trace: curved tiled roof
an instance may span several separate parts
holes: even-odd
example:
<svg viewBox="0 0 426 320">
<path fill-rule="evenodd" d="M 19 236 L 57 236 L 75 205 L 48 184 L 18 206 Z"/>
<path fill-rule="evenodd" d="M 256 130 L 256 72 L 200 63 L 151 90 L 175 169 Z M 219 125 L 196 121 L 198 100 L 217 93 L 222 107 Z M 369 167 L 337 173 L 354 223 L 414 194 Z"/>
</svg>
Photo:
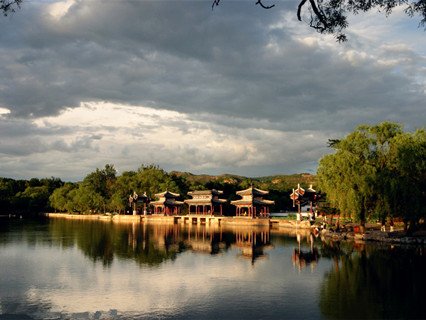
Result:
<svg viewBox="0 0 426 320">
<path fill-rule="evenodd" d="M 170 198 L 175 198 L 180 196 L 180 194 L 171 192 L 166 190 L 166 191 L 159 193 L 155 194 L 155 196 L 161 198 L 161 197 Z"/>
<path fill-rule="evenodd" d="M 154 205 L 171 205 L 169 206 L 178 205 L 182 205 L 185 203 L 181 201 L 177 201 L 173 199 L 164 199 L 162 200 L 154 201 L 149 204 L 156 206 Z"/>
<path fill-rule="evenodd" d="M 272 200 L 258 199 L 254 199 L 253 201 L 241 199 L 242 200 L 239 200 L 231 201 L 231 204 L 236 206 L 241 205 L 273 205 L 276 203 Z"/>
<path fill-rule="evenodd" d="M 188 199 L 183 201 L 188 204 L 212 204 L 210 203 L 217 204 L 222 204 L 227 202 L 227 200 L 223 199 Z"/>
<path fill-rule="evenodd" d="M 267 191 L 252 187 L 248 188 L 244 190 L 241 190 L 236 192 L 237 195 L 248 195 L 261 196 L 269 194 L 269 191 Z"/>
<path fill-rule="evenodd" d="M 223 194 L 223 191 L 214 189 L 210 190 L 198 190 L 190 191 L 186 194 L 191 195 L 219 195 Z"/>
</svg>

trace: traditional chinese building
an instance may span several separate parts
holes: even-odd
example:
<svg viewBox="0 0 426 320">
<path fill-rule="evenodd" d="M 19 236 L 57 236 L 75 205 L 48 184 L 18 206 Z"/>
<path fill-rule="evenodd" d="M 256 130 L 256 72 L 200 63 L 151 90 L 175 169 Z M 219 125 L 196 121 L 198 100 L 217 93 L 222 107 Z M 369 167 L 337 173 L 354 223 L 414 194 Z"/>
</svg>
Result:
<svg viewBox="0 0 426 320">
<path fill-rule="evenodd" d="M 167 191 L 164 192 L 155 194 L 155 197 L 159 198 L 159 199 L 150 203 L 154 208 L 154 214 L 176 215 L 180 213 L 180 208 L 183 203 L 182 201 L 178 201 L 176 200 L 180 195 L 181 194 L 174 193 Z"/>
<path fill-rule="evenodd" d="M 257 217 L 268 217 L 270 211 L 269 206 L 274 205 L 274 201 L 264 199 L 262 198 L 270 192 L 251 187 L 237 192 L 235 193 L 243 198 L 239 200 L 231 201 L 231 204 L 236 206 L 236 216 L 245 216 L 254 218 Z"/>
<path fill-rule="evenodd" d="M 223 191 L 213 189 L 211 190 L 203 190 L 191 191 L 187 193 L 193 198 L 183 201 L 189 206 L 188 211 L 189 214 L 213 215 L 216 213 L 222 216 L 222 205 L 227 201 L 223 199 L 219 199 L 219 195 L 223 194 Z"/>
<path fill-rule="evenodd" d="M 146 212 L 146 207 L 150 200 L 146 193 L 139 195 L 134 191 L 132 195 L 129 196 L 129 204 L 131 208 L 132 206 L 133 211 L 133 215 L 139 214 L 143 214 L 146 215 L 147 211 Z"/>
</svg>

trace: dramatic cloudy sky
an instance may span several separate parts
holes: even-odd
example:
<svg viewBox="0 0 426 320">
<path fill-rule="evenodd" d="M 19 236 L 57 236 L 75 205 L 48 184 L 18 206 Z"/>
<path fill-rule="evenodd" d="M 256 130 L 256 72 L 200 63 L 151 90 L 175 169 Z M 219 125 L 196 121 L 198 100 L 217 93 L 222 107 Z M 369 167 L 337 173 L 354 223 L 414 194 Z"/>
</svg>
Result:
<svg viewBox="0 0 426 320">
<path fill-rule="evenodd" d="M 297 1 L 276 1 L 273 10 L 263 10 L 250 1 L 223 0 L 212 12 L 210 0 L 189 1 L 97 0 L 24 1 L 21 10 L 0 20 L 0 176 L 18 178 L 55 176 L 67 180 L 78 180 L 94 169 L 111 162 L 120 171 L 135 170 L 142 164 L 157 164 L 168 171 L 177 170 L 211 174 L 232 173 L 249 176 L 316 171 L 318 159 L 329 151 L 326 146 L 327 139 L 342 137 L 361 123 L 372 124 L 387 120 L 400 122 L 409 131 L 426 126 L 426 34 L 418 25 L 419 17 L 411 19 L 398 9 L 388 18 L 376 12 L 356 16 L 350 20 L 347 44 L 338 44 L 333 37 L 319 35 L 295 17 Z"/>
</svg>

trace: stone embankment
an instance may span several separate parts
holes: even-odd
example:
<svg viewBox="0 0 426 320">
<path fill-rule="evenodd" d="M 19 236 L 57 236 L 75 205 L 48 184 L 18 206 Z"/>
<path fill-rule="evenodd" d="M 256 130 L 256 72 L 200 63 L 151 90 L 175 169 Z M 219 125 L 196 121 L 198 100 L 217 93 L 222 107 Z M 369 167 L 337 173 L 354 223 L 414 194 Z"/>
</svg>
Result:
<svg viewBox="0 0 426 320">
<path fill-rule="evenodd" d="M 372 241 L 388 243 L 397 244 L 405 244 L 426 245 L 426 235 L 419 233 L 412 236 L 407 236 L 404 232 L 400 231 L 390 232 L 385 232 L 378 230 L 368 230 L 364 233 L 346 232 L 337 232 L 330 230 L 325 230 L 325 229 L 320 232 L 322 237 L 329 238 L 337 241 L 344 240 L 367 241 Z"/>
<path fill-rule="evenodd" d="M 302 221 L 279 219 L 260 218 L 234 217 L 199 215 L 178 215 L 174 216 L 154 215 L 83 215 L 75 214 L 53 213 L 47 213 L 46 216 L 50 218 L 57 218 L 83 220 L 99 220 L 116 222 L 121 223 L 137 222 L 152 223 L 163 223 L 196 224 L 236 226 L 255 226 L 276 228 L 299 229 L 311 230 L 311 225 L 308 220 Z"/>
</svg>

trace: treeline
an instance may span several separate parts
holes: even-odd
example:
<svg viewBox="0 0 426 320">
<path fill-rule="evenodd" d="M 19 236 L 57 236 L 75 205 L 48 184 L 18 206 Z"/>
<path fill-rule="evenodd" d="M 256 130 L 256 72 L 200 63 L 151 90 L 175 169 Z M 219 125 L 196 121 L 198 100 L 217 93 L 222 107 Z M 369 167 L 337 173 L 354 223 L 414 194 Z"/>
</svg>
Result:
<svg viewBox="0 0 426 320">
<path fill-rule="evenodd" d="M 182 200 L 189 198 L 187 195 L 188 191 L 215 189 L 224 191 L 223 198 L 230 201 L 239 198 L 235 192 L 252 186 L 270 191 L 267 198 L 276 201 L 272 211 L 289 210 L 293 207 L 289 195 L 298 182 L 307 187 L 311 183 L 315 184 L 315 176 L 308 174 L 285 175 L 255 178 L 249 178 L 230 174 L 217 176 L 201 175 L 195 175 L 185 172 L 167 172 L 155 165 L 143 165 L 135 171 L 126 171 L 119 176 L 113 164 L 108 164 L 102 169 L 98 169 L 86 175 L 83 181 L 76 183 L 64 182 L 57 178 L 44 179 L 18 180 L 0 178 L 0 215 L 9 213 L 30 214 L 53 211 L 79 213 L 83 214 L 108 212 L 124 214 L 130 210 L 128 198 L 134 191 L 140 194 L 146 193 L 152 200 L 155 194 L 167 190 L 179 193 Z M 225 206 L 224 213 L 230 215 L 235 213 L 235 207 Z"/>
<path fill-rule="evenodd" d="M 49 199 L 52 193 L 58 188 L 62 187 L 64 183 L 61 179 L 52 177 L 53 178 L 42 178 L 44 179 L 33 178 L 29 180 L 16 180 L 8 178 L 0 178 L 0 215 L 7 214 L 27 214 L 43 212 L 50 210 Z"/>
<path fill-rule="evenodd" d="M 237 190 L 245 189 L 252 185 L 260 188 L 264 188 L 270 191 L 269 199 L 277 201 L 274 210 L 283 210 L 288 208 L 291 204 L 288 196 L 291 188 L 285 188 L 285 183 L 279 184 L 277 180 L 261 178 L 249 178 L 231 175 L 213 176 L 202 175 L 198 176 L 187 173 L 177 172 L 167 172 L 155 165 L 143 165 L 136 171 L 127 171 L 118 176 L 113 165 L 107 164 L 104 169 L 97 169 L 86 176 L 82 182 L 74 184 L 67 183 L 53 192 L 50 198 L 50 205 L 56 210 L 63 212 L 94 213 L 113 212 L 123 214 L 130 210 L 128 199 L 134 191 L 139 194 L 145 193 L 149 198 L 154 199 L 155 194 L 166 190 L 181 194 L 181 200 L 188 198 L 187 193 L 192 190 L 202 190 L 215 189 L 224 191 L 223 198 L 230 200 L 238 198 L 235 194 Z M 232 215 L 235 209 L 225 205 L 224 212 Z M 183 213 L 188 208 L 183 207 Z"/>
<path fill-rule="evenodd" d="M 365 125 L 359 126 L 356 130 L 340 140 L 329 140 L 330 147 L 334 149 L 334 153 L 323 157 L 320 161 L 317 175 L 321 191 L 326 192 L 328 205 L 332 207 L 343 217 L 348 217 L 364 225 L 367 220 L 381 220 L 384 224 L 385 220 L 402 219 L 409 230 L 415 228 L 420 222 L 424 223 L 426 215 L 426 132 L 423 128 L 413 132 L 404 132 L 401 125 L 389 122 L 371 126 Z"/>
</svg>

